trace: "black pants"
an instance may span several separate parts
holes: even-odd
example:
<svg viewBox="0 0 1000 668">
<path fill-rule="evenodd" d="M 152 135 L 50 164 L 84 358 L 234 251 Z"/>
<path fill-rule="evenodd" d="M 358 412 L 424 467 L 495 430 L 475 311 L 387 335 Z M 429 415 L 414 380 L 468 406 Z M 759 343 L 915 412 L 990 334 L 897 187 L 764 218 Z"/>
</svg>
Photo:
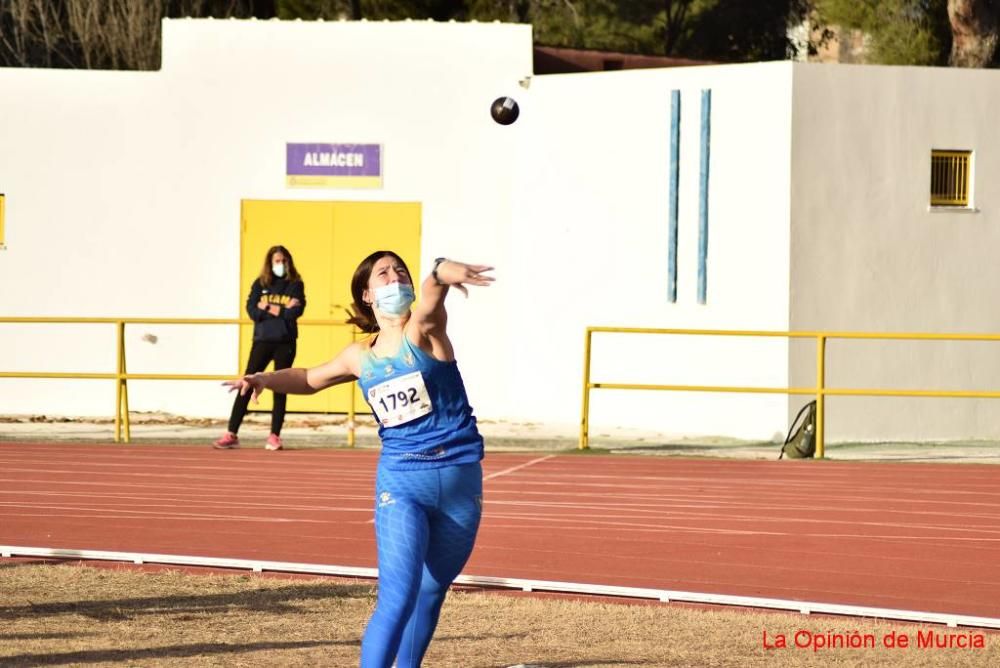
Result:
<svg viewBox="0 0 1000 668">
<path fill-rule="evenodd" d="M 274 364 L 274 370 L 290 368 L 294 360 L 296 352 L 296 342 L 285 343 L 263 342 L 254 341 L 252 345 L 245 373 L 251 374 L 263 371 L 272 360 Z M 228 431 L 236 435 L 246 414 L 251 396 L 251 391 L 245 395 L 236 397 L 229 422 Z M 273 393 L 273 405 L 271 425 L 271 432 L 279 436 L 283 424 L 286 410 L 287 394 L 279 393 Z"/>
</svg>

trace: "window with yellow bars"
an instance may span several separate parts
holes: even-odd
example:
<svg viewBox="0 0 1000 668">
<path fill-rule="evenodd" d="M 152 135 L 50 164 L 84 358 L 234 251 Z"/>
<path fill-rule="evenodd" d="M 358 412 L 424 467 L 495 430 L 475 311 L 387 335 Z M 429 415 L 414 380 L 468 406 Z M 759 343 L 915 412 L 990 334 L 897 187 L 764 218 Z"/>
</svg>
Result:
<svg viewBox="0 0 1000 668">
<path fill-rule="evenodd" d="M 930 190 L 931 206 L 962 207 L 970 207 L 971 159 L 972 151 L 942 150 L 932 150 L 931 163 L 931 186 Z"/>
</svg>

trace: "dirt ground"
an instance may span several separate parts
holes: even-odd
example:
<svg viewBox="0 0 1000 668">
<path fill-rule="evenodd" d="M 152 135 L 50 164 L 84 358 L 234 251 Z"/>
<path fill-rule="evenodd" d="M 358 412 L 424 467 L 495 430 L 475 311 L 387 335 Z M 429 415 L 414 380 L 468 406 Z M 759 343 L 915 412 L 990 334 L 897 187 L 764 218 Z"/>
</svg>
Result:
<svg viewBox="0 0 1000 668">
<path fill-rule="evenodd" d="M 126 567 L 96 567 L 0 560 L 0 666 L 357 666 L 362 632 L 375 602 L 372 583 L 354 583 L 324 579 L 181 573 L 169 570 L 139 571 Z M 453 592 L 446 600 L 439 627 L 423 664 L 428 668 L 545 668 L 643 666 L 655 667 L 838 666 L 917 666 L 984 667 L 1000 665 L 1000 634 L 992 631 L 743 610 L 697 609 L 671 604 L 626 604 L 464 590 Z M 898 646 L 905 635 L 908 647 Z"/>
</svg>

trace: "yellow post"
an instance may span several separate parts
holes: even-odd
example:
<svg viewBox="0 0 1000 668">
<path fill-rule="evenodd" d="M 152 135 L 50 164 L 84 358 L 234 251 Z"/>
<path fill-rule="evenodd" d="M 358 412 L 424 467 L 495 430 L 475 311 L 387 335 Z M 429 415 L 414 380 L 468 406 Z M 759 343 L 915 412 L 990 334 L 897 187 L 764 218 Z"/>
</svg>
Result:
<svg viewBox="0 0 1000 668">
<path fill-rule="evenodd" d="M 355 410 L 354 403 L 356 399 L 356 385 L 353 381 L 351 384 L 350 397 L 350 402 L 348 416 L 348 443 L 349 447 L 355 447 L 356 441 L 356 435 Z"/>
<path fill-rule="evenodd" d="M 589 435 L 588 431 L 589 427 L 589 401 L 590 379 L 591 340 L 592 334 L 591 330 L 588 326 L 585 335 L 584 366 L 581 428 L 579 444 L 579 449 L 589 449 Z"/>
<path fill-rule="evenodd" d="M 817 338 L 816 384 L 817 388 L 816 427 L 816 457 L 823 460 L 825 451 L 825 430 L 824 426 L 825 416 L 825 358 L 826 336 L 819 334 Z"/>
<path fill-rule="evenodd" d="M 124 340 L 123 332 L 124 328 L 122 321 L 116 321 L 116 345 L 117 353 L 116 376 L 116 406 L 115 413 L 114 442 L 117 443 L 121 441 L 121 417 L 122 395 L 122 367 Z"/>
<path fill-rule="evenodd" d="M 356 436 L 355 432 L 356 428 L 355 417 L 356 388 L 357 388 L 356 382 L 351 382 L 348 415 L 348 443 L 349 447 L 355 447 L 356 441 Z M 356 327 L 351 326 L 351 334 L 352 344 L 356 341 L 358 331 Z"/>
<path fill-rule="evenodd" d="M 127 371 L 124 330 L 125 330 L 125 321 L 118 322 L 119 331 L 118 335 L 119 347 L 119 381 L 121 390 L 120 395 L 120 402 L 122 423 L 124 431 L 124 442 L 130 443 L 130 424 L 127 383 Z"/>
</svg>

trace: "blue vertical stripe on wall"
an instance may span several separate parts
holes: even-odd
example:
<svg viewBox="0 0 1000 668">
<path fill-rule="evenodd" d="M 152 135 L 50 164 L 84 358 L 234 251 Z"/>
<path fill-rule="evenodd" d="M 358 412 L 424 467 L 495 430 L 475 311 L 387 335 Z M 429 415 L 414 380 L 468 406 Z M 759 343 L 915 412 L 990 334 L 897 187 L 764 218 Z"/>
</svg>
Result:
<svg viewBox="0 0 1000 668">
<path fill-rule="evenodd" d="M 670 157 L 669 174 L 669 217 L 668 240 L 668 300 L 672 303 L 677 302 L 677 270 L 679 175 L 680 127 L 680 112 L 681 96 L 679 90 L 672 90 L 671 95 Z"/>
<path fill-rule="evenodd" d="M 698 270 L 697 281 L 698 303 L 703 304 L 707 303 L 707 269 L 708 227 L 709 213 L 708 208 L 710 148 L 711 102 L 711 89 L 703 89 L 701 93 L 701 145 L 700 168 L 699 209 Z"/>
</svg>

